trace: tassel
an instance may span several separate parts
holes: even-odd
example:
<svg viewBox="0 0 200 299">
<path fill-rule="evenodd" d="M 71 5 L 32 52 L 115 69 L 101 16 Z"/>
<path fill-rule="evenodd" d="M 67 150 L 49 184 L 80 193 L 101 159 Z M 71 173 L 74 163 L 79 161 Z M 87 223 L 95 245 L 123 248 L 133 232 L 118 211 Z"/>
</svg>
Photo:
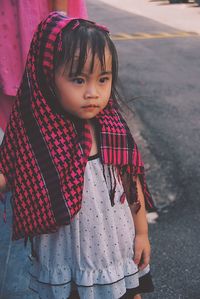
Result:
<svg viewBox="0 0 200 299">
<path fill-rule="evenodd" d="M 137 202 L 138 200 L 138 192 L 136 182 L 136 180 L 131 177 L 129 178 L 130 180 L 130 202 L 131 204 Z"/>
<path fill-rule="evenodd" d="M 141 204 L 138 197 L 138 191 L 137 187 L 136 178 L 132 178 L 131 181 L 131 189 L 130 187 L 131 194 L 130 203 L 135 213 L 137 213 L 139 210 L 141 206 Z"/>
<path fill-rule="evenodd" d="M 103 163 L 102 165 L 103 169 L 103 173 L 104 179 L 107 185 L 107 179 L 105 173 L 105 167 Z"/>
<path fill-rule="evenodd" d="M 111 189 L 113 190 L 110 190 L 110 195 L 109 193 L 110 197 L 111 205 L 113 207 L 115 204 L 114 200 L 115 194 L 115 189 Z"/>
<path fill-rule="evenodd" d="M 141 206 L 138 196 L 137 184 L 136 181 L 135 168 L 129 165 L 125 165 L 127 166 L 122 167 L 120 171 L 120 173 L 122 184 L 124 189 L 124 193 L 121 196 L 120 201 L 122 204 L 125 200 L 125 198 L 126 198 L 129 204 L 130 208 L 134 210 L 134 211 L 136 214 L 139 210 Z"/>
<path fill-rule="evenodd" d="M 114 200 L 116 191 L 117 181 L 115 173 L 115 169 L 113 165 L 108 165 L 108 169 L 110 184 L 110 188 L 109 195 L 111 203 L 112 208 L 115 204 Z M 105 181 L 108 187 L 108 184 L 105 172 L 105 168 L 104 164 L 102 164 L 103 166 L 103 174 Z"/>
<path fill-rule="evenodd" d="M 120 202 L 123 204 L 125 202 L 126 196 L 125 192 L 124 191 L 120 198 Z"/>
<path fill-rule="evenodd" d="M 117 181 L 116 179 L 114 166 L 113 165 L 108 167 L 110 180 L 111 188 L 109 196 L 110 195 L 111 206 L 113 207 L 115 205 L 114 201 L 116 189 Z M 114 182 L 114 187 L 113 185 Z"/>
<path fill-rule="evenodd" d="M 141 204 L 139 200 L 133 204 L 133 208 L 136 214 L 137 214 L 141 207 Z"/>
<path fill-rule="evenodd" d="M 62 42 L 62 30 L 59 34 L 59 38 L 58 47 L 58 52 L 61 52 L 62 50 L 63 45 Z"/>
</svg>

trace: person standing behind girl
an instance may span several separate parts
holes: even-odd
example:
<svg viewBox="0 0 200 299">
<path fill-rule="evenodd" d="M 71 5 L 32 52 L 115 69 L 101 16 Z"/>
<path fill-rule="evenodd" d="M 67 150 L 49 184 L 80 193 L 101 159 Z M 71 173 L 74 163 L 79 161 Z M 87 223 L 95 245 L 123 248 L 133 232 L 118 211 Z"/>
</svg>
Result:
<svg viewBox="0 0 200 299">
<path fill-rule="evenodd" d="M 148 227 L 146 219 L 145 204 L 152 208 L 153 202 L 146 183 L 143 163 L 135 142 L 124 119 L 121 115 L 117 103 L 118 96 L 117 89 L 118 64 L 117 53 L 107 28 L 87 20 L 69 18 L 55 11 L 40 23 L 32 41 L 23 78 L 0 151 L 0 190 L 11 189 L 13 193 L 13 240 L 23 238 L 32 240 L 32 265 L 30 269 L 30 287 L 43 299 L 64 299 L 68 298 L 95 299 L 141 298 L 140 293 L 153 291 L 153 284 L 151 279 L 149 263 L 150 259 L 150 246 L 148 236 Z"/>
</svg>

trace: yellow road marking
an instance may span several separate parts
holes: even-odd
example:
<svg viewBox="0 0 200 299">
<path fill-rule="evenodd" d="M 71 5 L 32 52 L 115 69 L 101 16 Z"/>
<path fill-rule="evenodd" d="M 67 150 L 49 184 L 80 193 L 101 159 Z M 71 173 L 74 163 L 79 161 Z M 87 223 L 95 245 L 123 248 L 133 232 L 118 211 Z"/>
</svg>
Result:
<svg viewBox="0 0 200 299">
<path fill-rule="evenodd" d="M 153 39 L 161 39 L 170 38 L 185 37 L 189 37 L 194 36 L 198 37 L 200 36 L 198 33 L 192 32 L 177 32 L 171 33 L 163 32 L 150 34 L 141 32 L 132 34 L 123 33 L 119 33 L 111 35 L 111 38 L 114 40 L 134 40 Z"/>
</svg>

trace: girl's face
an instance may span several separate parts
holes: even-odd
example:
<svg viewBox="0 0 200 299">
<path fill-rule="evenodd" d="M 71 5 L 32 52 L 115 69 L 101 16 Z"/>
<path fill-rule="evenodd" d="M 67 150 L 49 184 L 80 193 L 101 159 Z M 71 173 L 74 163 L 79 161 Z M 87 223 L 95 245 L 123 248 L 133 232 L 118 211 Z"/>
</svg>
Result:
<svg viewBox="0 0 200 299">
<path fill-rule="evenodd" d="M 81 73 L 77 75 L 73 75 L 73 68 L 72 71 L 72 75 L 70 75 L 70 66 L 63 65 L 58 68 L 55 74 L 55 81 L 58 97 L 61 105 L 64 110 L 79 118 L 84 119 L 90 119 L 96 116 L 99 112 L 105 108 L 108 103 L 111 94 L 112 80 L 112 58 L 109 50 L 105 47 L 105 66 L 103 71 L 99 59 L 95 55 L 94 62 L 94 66 L 92 72 L 90 71 L 91 65 L 92 55 L 90 50 L 88 50 L 88 55 L 83 69 Z M 74 66 L 76 66 L 76 62 L 74 62 Z M 76 56 L 74 58 L 76 61 Z"/>
</svg>

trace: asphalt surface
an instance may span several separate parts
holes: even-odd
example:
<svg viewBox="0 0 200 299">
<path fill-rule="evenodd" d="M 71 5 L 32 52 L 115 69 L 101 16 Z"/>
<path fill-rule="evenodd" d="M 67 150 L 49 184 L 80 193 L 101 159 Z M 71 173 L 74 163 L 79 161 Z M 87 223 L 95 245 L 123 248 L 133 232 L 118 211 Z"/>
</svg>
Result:
<svg viewBox="0 0 200 299">
<path fill-rule="evenodd" d="M 154 294 L 145 296 L 145 298 L 172 299 L 191 299 L 200 299 L 200 240 L 199 236 L 200 220 L 199 214 L 200 210 L 199 198 L 200 192 L 200 164 L 199 155 L 200 133 L 200 110 L 199 101 L 200 87 L 199 83 L 200 71 L 199 49 L 200 41 L 199 37 L 180 38 L 131 40 L 115 41 L 118 50 L 120 63 L 120 78 L 124 87 L 123 91 L 130 107 L 135 109 L 143 124 L 142 135 L 146 141 L 152 154 L 160 165 L 159 173 L 155 174 L 155 181 L 152 185 L 153 189 L 159 189 L 161 198 L 165 195 L 167 200 L 167 190 L 175 202 L 161 211 L 158 223 L 150 226 L 150 234 L 152 245 L 152 271 L 156 289 Z M 141 32 L 149 33 L 164 32 L 172 33 L 174 29 L 149 19 L 104 5 L 98 2 L 88 1 L 89 13 L 90 17 L 108 26 L 114 34 L 118 32 L 130 33 Z M 159 184 L 159 177 L 164 175 L 167 182 L 162 191 L 162 180 Z M 130 100 L 136 98 L 135 102 Z"/>
<path fill-rule="evenodd" d="M 200 24 L 199 19 L 200 7 L 192 0 L 187 3 L 182 3 L 170 4 L 168 0 L 123 0 L 123 2 L 120 0 L 100 0 L 100 1 L 113 6 L 119 9 L 122 9 L 128 12 L 146 17 L 156 21 L 174 28 L 176 31 L 176 29 L 195 32 L 200 34 Z"/>
<path fill-rule="evenodd" d="M 145 295 L 144 298 L 163 299 L 200 299 L 200 261 L 199 214 L 200 210 L 199 197 L 199 187 L 200 169 L 199 152 L 200 128 L 199 88 L 200 66 L 199 53 L 200 39 L 196 37 L 180 38 L 131 40 L 115 41 L 118 49 L 120 62 L 120 78 L 123 84 L 123 91 L 129 107 L 136 111 L 136 115 L 130 116 L 137 135 L 140 128 L 142 138 L 141 147 L 146 141 L 143 151 L 149 161 L 150 170 L 148 172 L 152 193 L 156 194 L 158 205 L 161 209 L 158 223 L 150 226 L 150 235 L 152 246 L 152 272 L 156 289 L 153 295 Z M 12 216 L 8 214 L 8 225 L 1 225 L 0 244 L 0 299 L 38 299 L 33 293 L 28 290 L 27 265 L 27 257 L 29 250 L 24 249 L 22 241 L 11 243 L 9 224 Z M 161 32 L 173 33 L 174 29 L 143 17 L 128 13 L 108 6 L 97 1 L 87 0 L 90 19 L 93 19 L 108 26 L 113 34 L 121 32 L 133 34 L 139 32 L 145 32 L 151 34 Z M 165 199 L 167 204 L 173 201 L 169 206 L 164 207 Z"/>
</svg>

